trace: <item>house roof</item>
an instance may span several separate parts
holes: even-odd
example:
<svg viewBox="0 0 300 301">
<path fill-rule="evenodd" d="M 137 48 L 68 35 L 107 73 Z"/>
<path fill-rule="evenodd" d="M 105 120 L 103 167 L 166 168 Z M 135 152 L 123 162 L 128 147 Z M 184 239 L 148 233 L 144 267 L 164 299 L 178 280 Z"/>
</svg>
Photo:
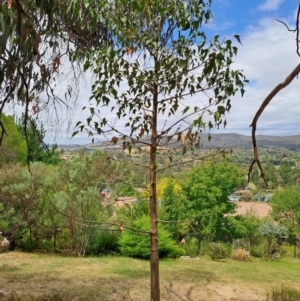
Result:
<svg viewBox="0 0 300 301">
<path fill-rule="evenodd" d="M 130 205 L 134 204 L 137 200 L 137 198 L 135 197 L 118 197 L 115 203 L 114 202 L 114 206 L 119 207 L 119 208 L 124 206 L 126 204 Z"/>
</svg>

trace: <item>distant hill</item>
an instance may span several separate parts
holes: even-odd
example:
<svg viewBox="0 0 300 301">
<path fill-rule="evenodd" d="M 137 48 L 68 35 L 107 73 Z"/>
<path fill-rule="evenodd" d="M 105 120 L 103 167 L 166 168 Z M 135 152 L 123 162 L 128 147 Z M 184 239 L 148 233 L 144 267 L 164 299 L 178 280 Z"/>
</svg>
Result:
<svg viewBox="0 0 300 301">
<path fill-rule="evenodd" d="M 250 136 L 241 135 L 239 134 L 231 133 L 229 134 L 211 134 L 211 139 L 212 140 L 208 141 L 208 134 L 201 134 L 202 143 L 200 147 L 206 149 L 220 147 L 224 147 L 228 149 L 242 149 L 240 148 L 248 149 L 252 149 L 252 140 Z M 286 148 L 291 150 L 295 150 L 300 149 L 300 135 L 286 136 L 273 136 L 257 135 L 257 146 L 265 148 L 276 148 L 281 147 Z M 122 149 L 122 144 L 110 145 L 105 141 L 101 141 L 93 144 L 82 145 L 78 147 L 88 149 L 86 150 L 101 149 Z M 181 146 L 181 142 L 177 142 L 174 138 L 174 141 L 171 141 L 172 148 Z M 63 145 L 59 147 L 66 148 L 70 148 L 70 146 Z M 73 145 L 72 144 L 71 148 L 76 148 L 77 146 Z M 143 138 L 145 142 L 148 138 Z"/>
<path fill-rule="evenodd" d="M 253 147 L 252 144 L 252 140 L 251 136 L 247 136 L 238 134 L 230 133 L 232 134 L 213 134 L 210 142 L 207 141 L 207 139 L 204 139 L 204 147 L 207 148 L 219 147 L 225 145 L 226 148 L 230 148 L 237 149 L 244 148 L 248 149 Z M 259 147 L 268 148 L 281 147 L 293 150 L 300 149 L 300 135 L 288 136 L 271 136 L 259 135 L 255 138 L 257 138 L 257 146 Z"/>
</svg>

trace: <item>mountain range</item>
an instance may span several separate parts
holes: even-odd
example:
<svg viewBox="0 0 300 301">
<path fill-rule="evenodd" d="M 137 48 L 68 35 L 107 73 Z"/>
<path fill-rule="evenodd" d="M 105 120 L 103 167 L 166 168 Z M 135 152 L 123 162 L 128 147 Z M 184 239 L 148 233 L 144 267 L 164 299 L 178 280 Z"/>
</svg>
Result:
<svg viewBox="0 0 300 301">
<path fill-rule="evenodd" d="M 210 148 L 223 147 L 227 149 L 242 149 L 240 148 L 248 149 L 252 148 L 252 141 L 251 136 L 242 135 L 233 133 L 228 134 L 211 134 L 211 139 L 212 140 L 208 141 L 208 134 L 201 134 L 201 148 L 208 149 Z M 257 146 L 264 148 L 276 148 L 281 147 L 286 148 L 291 150 L 295 150 L 300 149 L 300 135 L 286 136 L 273 136 L 257 135 Z M 122 142 L 118 143 L 115 145 L 110 144 L 105 141 L 100 141 L 92 144 L 82 145 L 60 145 L 61 148 L 85 148 L 86 150 L 99 149 L 122 149 Z M 181 146 L 181 142 L 177 142 L 175 139 L 172 141 L 172 147 L 177 147 Z M 147 137 L 142 140 L 147 142 Z"/>
</svg>

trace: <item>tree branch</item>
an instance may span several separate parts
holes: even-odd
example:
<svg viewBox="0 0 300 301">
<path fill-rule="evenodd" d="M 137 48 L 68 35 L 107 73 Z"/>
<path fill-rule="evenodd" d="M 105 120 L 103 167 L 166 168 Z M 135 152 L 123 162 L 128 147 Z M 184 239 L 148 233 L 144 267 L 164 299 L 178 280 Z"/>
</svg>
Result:
<svg viewBox="0 0 300 301">
<path fill-rule="evenodd" d="M 299 74 L 300 70 L 300 64 L 298 64 L 294 70 L 290 73 L 284 81 L 276 86 L 265 99 L 256 113 L 250 126 L 251 128 L 252 126 L 252 138 L 254 157 L 249 169 L 248 174 L 248 182 L 250 181 L 250 177 L 254 164 L 257 163 L 263 179 L 266 185 L 268 185 L 267 184 L 264 173 L 259 160 L 258 157 L 257 145 L 256 138 L 256 132 L 257 122 L 264 110 L 269 104 L 270 102 L 276 94 L 290 84 L 295 77 Z"/>
</svg>

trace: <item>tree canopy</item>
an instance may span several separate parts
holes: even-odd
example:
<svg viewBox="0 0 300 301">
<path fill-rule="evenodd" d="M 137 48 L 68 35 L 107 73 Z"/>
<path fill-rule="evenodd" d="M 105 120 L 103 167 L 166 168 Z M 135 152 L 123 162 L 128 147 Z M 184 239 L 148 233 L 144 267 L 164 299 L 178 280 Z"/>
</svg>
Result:
<svg viewBox="0 0 300 301">
<path fill-rule="evenodd" d="M 200 164 L 192 169 L 183 185 L 183 190 L 188 199 L 185 206 L 188 213 L 192 228 L 203 237 L 212 237 L 226 225 L 227 219 L 226 214 L 235 212 L 235 204 L 228 201 L 228 197 L 233 191 L 233 190 L 242 185 L 245 181 L 243 172 L 235 165 L 225 162 L 216 162 L 210 161 Z"/>
<path fill-rule="evenodd" d="M 187 1 L 135 0 L 129 1 L 117 0 L 115 1 L 99 1 L 99 10 L 94 14 L 103 21 L 112 37 L 113 44 L 103 44 L 85 56 L 85 68 L 93 70 L 96 79 L 92 87 L 91 102 L 86 106 L 91 116 L 85 121 L 81 120 L 77 124 L 78 132 L 86 130 L 90 136 L 99 135 L 107 137 L 113 133 L 113 137 L 108 139 L 112 145 L 122 140 L 123 148 L 131 151 L 133 145 L 139 145 L 139 149 L 149 154 L 149 162 L 146 166 L 150 176 L 150 234 L 151 300 L 160 301 L 159 286 L 159 261 L 158 248 L 156 178 L 157 169 L 157 153 L 163 148 L 169 160 L 167 166 L 172 167 L 172 138 L 181 141 L 182 154 L 186 154 L 187 148 L 200 148 L 200 132 L 215 127 L 226 124 L 225 114 L 231 109 L 231 97 L 239 92 L 243 95 L 246 80 L 242 72 L 233 68 L 232 64 L 238 49 L 231 39 L 220 39 L 218 35 L 208 40 L 201 26 L 212 18 L 210 7 L 212 1 L 192 0 Z M 108 107 L 115 115 L 117 119 L 109 120 L 103 115 L 101 106 Z M 203 119 L 207 112 L 212 117 L 207 120 Z M 79 0 L 74 0 L 71 7 L 75 7 Z M 240 43 L 240 37 L 236 35 L 235 39 Z"/>
<path fill-rule="evenodd" d="M 226 125 L 225 114 L 231 109 L 231 98 L 237 93 L 244 94 L 244 84 L 246 80 L 242 72 L 233 67 L 234 58 L 237 53 L 236 44 L 231 39 L 215 36 L 208 40 L 202 26 L 213 18 L 210 6 L 213 1 L 193 0 L 185 1 L 137 0 L 95 1 L 91 0 L 39 1 L 10 2 L 1 6 L 2 15 L 0 49 L 2 68 L 0 76 L 0 85 L 4 93 L 0 109 L 9 101 L 19 102 L 25 106 L 25 129 L 28 113 L 37 114 L 46 108 L 55 108 L 57 103 L 67 104 L 74 94 L 78 77 L 76 66 L 84 65 L 84 70 L 92 70 L 96 78 L 92 88 L 91 101 L 87 105 L 91 116 L 85 121 L 81 120 L 77 124 L 78 131 L 87 130 L 88 135 L 109 135 L 114 131 L 114 136 L 108 139 L 112 145 L 122 139 L 124 149 L 131 150 L 134 145 L 140 144 L 140 150 L 149 154 L 149 164 L 145 164 L 150 176 L 150 231 L 151 293 L 151 300 L 159 301 L 158 245 L 156 181 L 157 165 L 157 153 L 164 148 L 168 161 L 167 166 L 172 167 L 173 138 L 181 143 L 182 155 L 186 153 L 189 147 L 193 151 L 201 146 L 199 132 Z M 55 92 L 55 87 L 66 69 L 60 68 L 63 57 L 69 61 L 75 83 L 67 86 L 64 102 Z M 117 122 L 107 119 L 98 108 L 105 105 L 115 114 Z M 240 36 L 234 35 L 235 42 L 240 42 Z"/>
<path fill-rule="evenodd" d="M 45 118 L 49 118 L 54 126 L 59 126 L 62 110 L 72 109 L 72 100 L 76 100 L 79 87 L 78 83 L 81 73 L 81 53 L 96 47 L 104 41 L 109 39 L 106 29 L 102 22 L 93 19 L 93 13 L 97 12 L 96 1 L 91 1 L 88 9 L 84 0 L 77 1 L 77 5 L 80 9 L 80 15 L 83 21 L 79 20 L 78 15 L 73 12 L 69 0 L 45 0 L 41 1 L 30 0 L 26 1 L 0 1 L 0 85 L 1 89 L 0 98 L 0 117 L 9 104 L 22 105 L 24 116 L 24 130 L 26 130 L 26 124 L 29 117 L 40 114 Z M 4 128 L 4 124 L 0 121 L 0 126 Z"/>
</svg>

